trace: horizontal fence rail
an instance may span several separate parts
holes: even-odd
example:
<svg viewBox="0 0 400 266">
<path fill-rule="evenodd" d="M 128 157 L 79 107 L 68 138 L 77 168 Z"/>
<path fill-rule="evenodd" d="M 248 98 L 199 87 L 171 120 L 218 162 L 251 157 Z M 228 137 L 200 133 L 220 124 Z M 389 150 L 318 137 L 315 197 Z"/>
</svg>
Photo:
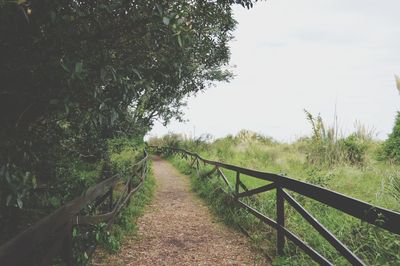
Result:
<svg viewBox="0 0 400 266">
<path fill-rule="evenodd" d="M 315 218 L 298 202 L 287 191 L 292 191 L 343 212 L 351 216 L 400 236 L 400 213 L 378 207 L 333 191 L 328 189 L 293 179 L 282 175 L 258 171 L 240 167 L 233 165 L 205 159 L 196 153 L 191 152 L 180 148 L 149 146 L 153 151 L 157 153 L 169 155 L 179 153 L 187 159 L 191 159 L 191 167 L 195 169 L 199 172 L 200 163 L 215 167 L 206 175 L 209 176 L 216 172 L 222 179 L 232 194 L 237 205 L 245 209 L 264 223 L 277 230 L 277 253 L 282 256 L 286 238 L 290 240 L 307 254 L 315 261 L 322 265 L 334 265 L 293 233 L 285 227 L 285 202 L 291 206 L 323 237 L 345 258 L 353 265 L 364 265 L 366 264 L 350 250 Z M 271 219 L 252 207 L 243 202 L 241 198 L 269 191 L 274 189 L 276 190 L 276 220 Z M 240 177 L 241 174 L 255 178 L 271 182 L 271 183 L 250 190 L 241 182 Z M 221 169 L 231 170 L 237 173 L 234 186 L 231 185 L 228 179 L 223 173 Z M 242 187 L 243 192 L 239 192 L 239 187 Z"/>
<path fill-rule="evenodd" d="M 141 188 L 147 175 L 148 169 L 148 155 L 145 150 L 143 158 L 132 166 L 133 173 L 127 180 L 123 180 L 118 174 L 108 178 L 97 184 L 89 188 L 82 196 L 78 197 L 62 206 L 51 214 L 38 221 L 37 223 L 23 231 L 15 237 L 4 244 L 0 248 L 0 265 L 51 265 L 54 258 L 58 256 L 68 265 L 77 265 L 73 258 L 72 247 L 72 228 L 88 225 L 95 225 L 101 223 L 106 223 L 109 228 L 112 224 L 116 216 L 129 201 L 132 195 Z M 108 212 L 94 215 L 80 215 L 79 213 L 92 202 L 97 207 L 103 203 L 108 204 Z M 114 190 L 118 184 L 125 181 L 123 188 L 118 190 L 120 194 L 118 199 L 114 201 L 113 194 Z M 139 182 L 134 183 L 134 177 L 139 177 Z M 92 247 L 87 253 L 92 253 L 95 247 Z"/>
</svg>

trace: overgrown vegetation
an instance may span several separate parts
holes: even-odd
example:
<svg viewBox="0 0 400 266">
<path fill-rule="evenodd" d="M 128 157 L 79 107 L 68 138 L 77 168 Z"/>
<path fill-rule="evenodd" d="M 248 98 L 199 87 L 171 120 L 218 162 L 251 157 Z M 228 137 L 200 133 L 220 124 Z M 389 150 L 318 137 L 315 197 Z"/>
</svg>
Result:
<svg viewBox="0 0 400 266">
<path fill-rule="evenodd" d="M 228 81 L 232 76 L 228 68 L 230 53 L 227 45 L 236 23 L 232 16 L 232 5 L 237 4 L 250 8 L 254 0 L 192 1 L 177 0 L 171 1 L 162 0 L 138 1 L 133 0 L 89 1 L 13 0 L 0 2 L 0 160 L 0 244 L 10 239 L 20 231 L 81 193 L 114 171 L 125 172 L 132 159 L 127 147 L 132 147 L 138 151 L 146 133 L 157 118 L 167 124 L 172 118 L 181 119 L 181 108 L 187 97 L 207 88 L 216 81 Z"/>
<path fill-rule="evenodd" d="M 382 158 L 381 154 L 385 144 L 383 142 L 374 140 L 372 131 L 357 123 L 356 131 L 346 136 L 341 136 L 336 129 L 327 128 L 320 116 L 315 117 L 307 112 L 307 118 L 314 130 L 311 136 L 302 138 L 292 143 L 281 143 L 256 133 L 244 130 L 235 136 L 230 136 L 212 141 L 191 140 L 179 135 L 172 135 L 150 141 L 156 145 L 177 146 L 200 153 L 203 157 L 263 171 L 279 173 L 342 193 L 388 209 L 400 211 L 399 198 L 400 194 L 399 185 L 400 166 Z M 324 205 L 293 193 L 294 197 L 325 226 L 369 265 L 396 265 L 400 263 L 400 237 L 360 221 Z M 275 233 L 273 229 L 263 226 L 250 215 L 228 204 L 225 196 L 216 194 L 224 185 L 216 176 L 211 179 L 192 178 L 193 188 L 212 206 L 225 222 L 246 231 L 259 247 L 263 247 L 266 256 L 273 257 L 275 265 L 310 265 L 314 263 L 304 253 L 288 241 L 285 252 L 286 256 L 279 258 L 275 257 Z M 339 266 L 349 264 L 328 243 L 291 208 L 286 206 L 286 223 L 289 228 L 322 254 Z M 275 193 L 269 192 L 250 199 L 248 203 L 269 216 L 275 219 Z M 264 181 L 244 176 L 242 180 L 249 189 L 264 185 Z M 187 164 L 182 158 L 175 156 L 170 159 L 179 169 L 188 172 Z M 234 185 L 235 173 L 228 171 L 224 172 Z"/>
<path fill-rule="evenodd" d="M 111 228 L 105 223 L 101 223 L 93 226 L 89 225 L 82 225 L 73 228 L 72 237 L 73 235 L 73 250 L 75 261 L 78 265 L 90 265 L 90 256 L 96 247 L 99 246 L 102 254 L 118 251 L 123 239 L 136 231 L 136 220 L 142 212 L 146 204 L 151 200 L 155 183 L 152 173 L 150 164 L 150 171 L 143 185 L 132 197 L 130 203 L 123 207 L 121 212 L 115 219 Z M 108 175 L 120 174 L 122 178 L 121 183 L 114 188 L 113 193 L 114 204 L 122 195 L 122 185 L 127 180 L 133 176 L 134 170 L 132 166 L 138 161 L 143 158 L 143 153 L 144 145 L 132 140 L 120 138 L 122 139 L 111 139 L 108 143 L 110 154 L 110 167 Z M 106 213 L 109 211 L 109 201 L 107 200 L 95 208 L 92 201 L 80 214 L 94 214 L 94 211 Z M 56 265 L 64 265 L 58 257 L 52 262 Z M 134 186 L 140 182 L 139 177 L 134 175 L 133 182 Z M 78 174 L 81 174 L 78 170 Z"/>
<path fill-rule="evenodd" d="M 384 155 L 387 159 L 388 158 L 397 162 L 400 162 L 400 112 L 398 112 L 396 117 L 395 120 L 395 124 L 391 133 L 385 143 L 384 150 Z"/>
<path fill-rule="evenodd" d="M 92 239 L 84 241 L 76 242 L 87 245 L 90 243 L 99 245 L 95 260 L 99 260 L 103 257 L 108 256 L 109 253 L 113 253 L 118 251 L 123 243 L 124 239 L 131 237 L 137 233 L 137 220 L 143 212 L 145 207 L 151 200 L 155 186 L 155 182 L 152 171 L 150 171 L 148 176 L 143 185 L 143 187 L 134 194 L 129 204 L 124 208 L 122 212 L 117 218 L 115 222 L 111 228 L 107 228 L 107 224 L 101 224 L 94 228 L 91 234 Z M 90 262 L 89 258 L 79 250 L 79 246 L 76 246 L 76 256 L 80 265 L 83 264 L 89 264 Z"/>
<path fill-rule="evenodd" d="M 384 148 L 382 153 L 385 158 L 395 161 L 398 163 L 400 162 L 400 112 L 397 112 L 393 129 L 387 140 L 386 140 Z M 400 93 L 400 78 L 396 74 L 395 77 L 398 92 Z"/>
<path fill-rule="evenodd" d="M 369 144 L 370 144 L 373 136 L 373 132 L 366 130 L 366 128 L 358 124 L 357 131 L 346 137 L 341 137 L 337 125 L 328 128 L 319 114 L 316 118 L 309 112 L 305 110 L 306 116 L 312 127 L 312 136 L 306 140 L 310 143 L 307 146 L 307 159 L 309 163 L 323 165 L 321 164 L 330 165 L 339 164 L 362 165 L 365 160 L 365 154 Z"/>
</svg>

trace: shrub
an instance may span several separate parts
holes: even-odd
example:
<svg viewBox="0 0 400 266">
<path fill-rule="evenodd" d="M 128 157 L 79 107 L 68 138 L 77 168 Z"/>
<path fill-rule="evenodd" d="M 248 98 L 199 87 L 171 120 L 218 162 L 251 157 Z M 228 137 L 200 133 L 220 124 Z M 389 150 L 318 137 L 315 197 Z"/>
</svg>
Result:
<svg viewBox="0 0 400 266">
<path fill-rule="evenodd" d="M 274 139 L 268 136 L 265 136 L 261 134 L 249 130 L 241 129 L 235 137 L 235 139 L 241 142 L 260 142 L 264 144 L 275 144 L 276 142 Z"/>
<path fill-rule="evenodd" d="M 111 160 L 112 172 L 114 173 L 118 173 L 123 177 L 129 177 L 132 173 L 132 165 L 143 157 L 141 151 L 135 150 L 134 149 L 129 147 L 125 147 L 121 152 L 111 154 L 110 158 Z"/>
<path fill-rule="evenodd" d="M 319 165 L 325 164 L 328 165 L 341 164 L 346 163 L 352 165 L 363 165 L 365 158 L 365 154 L 368 147 L 367 143 L 371 142 L 373 131 L 367 129 L 359 123 L 356 123 L 356 132 L 345 138 L 339 136 L 337 126 L 329 127 L 326 126 L 321 116 L 314 117 L 312 114 L 305 110 L 307 118 L 311 125 L 313 130 L 313 135 L 307 140 L 308 144 L 306 148 L 307 159 L 311 163 Z"/>
<path fill-rule="evenodd" d="M 326 126 L 321 116 L 314 117 L 311 113 L 304 109 L 307 119 L 310 123 L 313 131 L 312 136 L 308 140 L 308 145 L 306 153 L 307 155 L 307 159 L 310 163 L 317 164 L 326 164 L 330 165 L 340 162 L 342 157 L 342 153 L 339 145 L 338 144 L 338 131 L 336 127 L 326 127 Z"/>
<path fill-rule="evenodd" d="M 345 160 L 351 164 L 363 164 L 367 147 L 366 143 L 362 140 L 355 134 L 352 134 L 345 138 L 340 141 L 341 148 L 345 157 Z"/>
<path fill-rule="evenodd" d="M 180 134 L 170 133 L 169 134 L 162 136 L 164 137 L 158 138 L 157 137 L 149 139 L 148 143 L 151 145 L 157 146 L 176 147 L 180 147 L 182 142 L 185 140 L 184 136 Z"/>
<path fill-rule="evenodd" d="M 386 158 L 391 159 L 395 161 L 400 162 L 400 112 L 398 112 L 395 120 L 395 124 L 391 133 L 385 143 L 384 148 L 384 154 Z"/>
</svg>

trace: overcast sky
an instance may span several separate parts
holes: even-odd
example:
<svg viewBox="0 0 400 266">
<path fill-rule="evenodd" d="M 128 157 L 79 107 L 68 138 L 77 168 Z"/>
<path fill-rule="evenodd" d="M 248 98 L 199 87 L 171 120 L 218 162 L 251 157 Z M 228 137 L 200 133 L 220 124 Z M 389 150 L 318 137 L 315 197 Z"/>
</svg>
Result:
<svg viewBox="0 0 400 266">
<path fill-rule="evenodd" d="M 238 25 L 234 33 L 235 39 L 231 43 L 231 63 L 235 77 L 230 83 L 220 83 L 195 97 L 189 99 L 185 113 L 186 123 L 173 122 L 165 128 L 158 122 L 149 135 L 162 135 L 169 132 L 184 133 L 199 136 L 204 133 L 209 133 L 216 137 L 237 133 L 241 129 L 247 129 L 271 136 L 280 141 L 292 141 L 311 132 L 310 127 L 305 118 L 303 108 L 314 114 L 320 113 L 329 124 L 333 123 L 334 112 L 336 103 L 340 128 L 346 133 L 351 132 L 356 120 L 377 131 L 379 139 L 385 139 L 392 128 L 396 111 L 400 109 L 400 97 L 395 87 L 394 74 L 400 74 L 400 0 L 269 0 L 265 2 L 258 2 L 252 10 L 235 7 L 234 12 Z"/>
</svg>

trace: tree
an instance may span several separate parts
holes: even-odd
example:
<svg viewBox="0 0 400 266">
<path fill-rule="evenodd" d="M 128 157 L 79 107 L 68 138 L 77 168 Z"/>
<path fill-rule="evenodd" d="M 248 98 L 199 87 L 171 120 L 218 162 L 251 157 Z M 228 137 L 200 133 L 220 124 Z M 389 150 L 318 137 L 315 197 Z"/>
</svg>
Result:
<svg viewBox="0 0 400 266">
<path fill-rule="evenodd" d="M 152 127 L 154 119 L 162 119 L 166 124 L 172 117 L 180 119 L 182 106 L 187 97 L 205 89 L 215 81 L 229 80 L 231 75 L 227 69 L 229 58 L 228 42 L 236 23 L 233 18 L 231 8 L 234 3 L 249 8 L 253 5 L 251 0 L 224 0 L 213 1 L 155 0 L 144 1 L 124 0 L 89 0 L 71 1 L 33 0 L 29 1 L 0 2 L 0 79 L 0 208 L 21 208 L 35 192 L 35 186 L 56 185 L 68 175 L 61 175 L 58 170 L 64 164 L 77 159 L 89 163 L 98 163 L 107 159 L 106 140 L 118 136 L 141 138 Z"/>
</svg>

